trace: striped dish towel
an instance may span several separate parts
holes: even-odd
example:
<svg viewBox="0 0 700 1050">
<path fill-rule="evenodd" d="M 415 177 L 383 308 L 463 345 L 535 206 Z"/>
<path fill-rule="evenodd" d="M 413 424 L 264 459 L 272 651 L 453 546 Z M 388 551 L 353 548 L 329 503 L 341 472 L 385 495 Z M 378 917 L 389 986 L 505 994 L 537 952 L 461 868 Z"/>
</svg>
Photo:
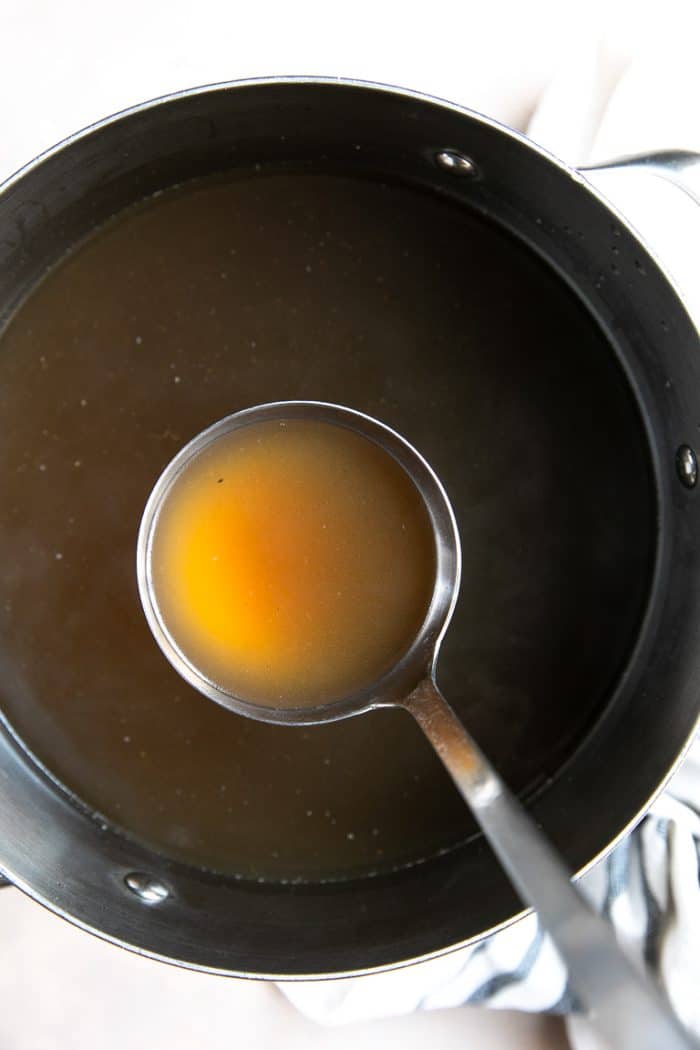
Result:
<svg viewBox="0 0 700 1050">
<path fill-rule="evenodd" d="M 644 962 L 659 979 L 681 1020 L 700 1036 L 700 761 L 700 737 L 678 772 L 635 830 L 578 882 L 585 895 L 612 922 L 619 940 L 632 957 Z M 473 947 L 393 972 L 326 982 L 304 982 L 279 985 L 289 1000 L 304 1014 L 319 1023 L 334 1025 L 438 1008 L 479 1004 L 490 1007 L 566 1014 L 572 1046 L 577 1050 L 593 1050 L 599 1045 L 584 1018 L 577 1015 L 563 963 L 533 914 Z"/>
<path fill-rule="evenodd" d="M 700 737 L 680 769 L 636 829 L 578 883 L 582 890 L 611 923 L 623 948 L 653 971 L 683 1023 L 700 1037 Z M 598 1050 L 602 1046 L 583 1016 L 577 1013 L 564 966 L 534 914 L 475 946 L 399 970 L 360 978 L 280 985 L 282 991 L 303 1014 L 321 1023 L 333 1025 L 466 1004 L 564 1014 L 573 1050 Z M 673 39 L 636 59 L 620 76 L 584 25 L 558 75 L 544 94 L 527 130 L 531 137 L 575 165 L 608 160 L 614 156 L 665 148 L 700 149 L 700 123 L 697 119 L 697 101 L 700 96 L 700 66 L 679 54 L 684 39 L 693 46 L 697 34 L 676 24 Z M 700 236 L 699 212 L 657 179 L 645 180 L 659 185 L 635 187 L 626 179 L 619 198 L 614 177 L 609 185 L 598 185 L 633 222 L 669 267 L 700 318 L 700 300 L 697 296 L 697 246 Z"/>
</svg>

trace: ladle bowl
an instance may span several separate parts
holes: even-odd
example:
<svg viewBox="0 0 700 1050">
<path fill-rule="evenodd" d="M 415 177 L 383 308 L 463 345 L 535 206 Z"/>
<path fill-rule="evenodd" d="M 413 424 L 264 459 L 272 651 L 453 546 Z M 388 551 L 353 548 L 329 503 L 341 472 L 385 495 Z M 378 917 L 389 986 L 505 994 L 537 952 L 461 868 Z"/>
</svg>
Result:
<svg viewBox="0 0 700 1050">
<path fill-rule="evenodd" d="M 361 713 L 376 707 L 400 704 L 424 679 L 433 677 L 440 645 L 446 631 L 458 597 L 461 569 L 461 548 L 455 515 L 441 482 L 424 458 L 396 431 L 363 413 L 337 405 L 311 401 L 269 403 L 241 411 L 219 421 L 196 436 L 170 461 L 155 485 L 144 511 L 137 544 L 137 573 L 140 596 L 147 619 L 156 640 L 171 664 L 193 686 L 206 696 L 232 711 L 266 722 L 297 725 L 333 721 Z M 173 485 L 203 451 L 232 431 L 255 424 L 289 420 L 312 420 L 350 429 L 376 443 L 401 465 L 419 491 L 429 515 L 435 540 L 436 568 L 432 598 L 420 630 L 409 649 L 389 671 L 359 691 L 328 704 L 294 708 L 252 703 L 244 697 L 235 695 L 207 676 L 186 656 L 166 626 L 158 602 L 152 569 L 153 540 L 160 512 Z"/>
</svg>

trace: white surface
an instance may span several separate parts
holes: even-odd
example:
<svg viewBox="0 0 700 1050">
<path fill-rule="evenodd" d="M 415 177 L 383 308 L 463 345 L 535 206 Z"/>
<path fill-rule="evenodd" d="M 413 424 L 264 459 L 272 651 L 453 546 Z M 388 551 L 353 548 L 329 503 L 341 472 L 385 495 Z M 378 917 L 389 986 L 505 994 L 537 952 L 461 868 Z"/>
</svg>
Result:
<svg viewBox="0 0 700 1050">
<path fill-rule="evenodd" d="M 62 137 L 116 110 L 171 90 L 233 78 L 290 73 L 346 76 L 380 80 L 438 94 L 523 128 L 544 89 L 576 67 L 587 77 L 593 60 L 599 75 L 590 81 L 601 114 L 617 81 L 634 98 L 635 68 L 677 48 L 680 37 L 696 42 L 690 29 L 696 0 L 590 0 L 583 6 L 547 0 L 415 4 L 358 0 L 349 6 L 317 2 L 237 4 L 228 0 L 123 0 L 118 6 L 74 0 L 24 0 L 3 9 L 0 75 L 0 178 Z M 327 1031 L 298 1016 L 272 987 L 183 972 L 129 955 L 71 928 L 10 889 L 0 893 L 0 1049 L 10 1050 L 115 1050 L 124 1046 L 154 1050 L 261 1050 L 278 1044 L 285 1050 L 414 1047 L 545 1050 L 563 1046 L 560 1025 L 542 1019 L 464 1010 L 445 1011 Z M 573 143 L 602 159 L 609 143 L 619 142 L 620 120 L 611 109 L 594 139 L 593 122 L 582 140 L 560 121 L 541 122 L 542 136 L 558 131 L 546 144 L 572 155 Z M 656 105 L 672 75 L 668 73 L 654 85 L 647 124 L 666 129 L 668 141 L 647 137 L 648 126 L 630 125 L 624 149 L 676 144 L 674 119 Z M 671 68 L 676 81 L 695 60 L 688 52 Z"/>
<path fill-rule="evenodd" d="M 613 83 L 632 57 L 675 48 L 678 24 L 687 35 L 688 13 L 698 8 L 694 0 L 587 0 L 586 5 L 550 0 L 508 0 L 414 3 L 391 0 L 355 0 L 345 7 L 325 0 L 266 0 L 244 4 L 229 0 L 122 0 L 117 6 L 74 0 L 27 0 L 3 6 L 0 74 L 0 173 L 8 173 L 60 138 L 112 112 L 154 96 L 197 84 L 261 75 L 310 74 L 372 79 L 432 92 L 523 127 L 538 97 L 555 73 L 576 61 L 583 43 L 600 48 L 600 60 Z"/>
<path fill-rule="evenodd" d="M 566 1050 L 560 1024 L 543 1018 L 513 1014 L 501 1017 L 486 1011 L 458 1009 L 327 1030 L 300 1016 L 272 985 L 193 973 L 137 957 L 77 930 L 10 888 L 0 892 L 0 934 L 3 952 L 0 970 L 0 1047 L 4 1050 L 231 1050 L 358 1050 L 424 1050 L 428 1044 L 441 1050 Z"/>
</svg>

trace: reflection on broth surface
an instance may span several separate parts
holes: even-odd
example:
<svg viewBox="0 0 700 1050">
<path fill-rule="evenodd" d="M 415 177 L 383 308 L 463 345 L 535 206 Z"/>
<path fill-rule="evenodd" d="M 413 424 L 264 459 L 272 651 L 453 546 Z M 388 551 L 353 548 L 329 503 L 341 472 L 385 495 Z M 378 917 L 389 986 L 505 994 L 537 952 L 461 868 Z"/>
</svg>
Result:
<svg viewBox="0 0 700 1050">
<path fill-rule="evenodd" d="M 200 182 L 182 186 L 119 216 L 50 272 L 12 319 L 0 339 L 0 698 L 6 718 L 51 772 L 86 805 L 170 856 L 218 870 L 264 878 L 335 878 L 412 862 L 461 841 L 474 825 L 410 716 L 387 710 L 320 727 L 292 728 L 248 722 L 200 696 L 179 678 L 157 648 L 140 609 L 134 567 L 136 537 L 143 506 L 160 471 L 184 443 L 218 418 L 265 400 L 308 399 L 340 402 L 386 421 L 420 449 L 446 485 L 458 516 L 464 553 L 463 592 L 440 658 L 440 684 L 513 788 L 520 790 L 554 774 L 594 719 L 623 663 L 640 615 L 647 587 L 653 520 L 645 447 L 634 407 L 604 337 L 562 283 L 524 248 L 479 218 L 415 189 L 336 177 L 287 174 Z"/>
</svg>

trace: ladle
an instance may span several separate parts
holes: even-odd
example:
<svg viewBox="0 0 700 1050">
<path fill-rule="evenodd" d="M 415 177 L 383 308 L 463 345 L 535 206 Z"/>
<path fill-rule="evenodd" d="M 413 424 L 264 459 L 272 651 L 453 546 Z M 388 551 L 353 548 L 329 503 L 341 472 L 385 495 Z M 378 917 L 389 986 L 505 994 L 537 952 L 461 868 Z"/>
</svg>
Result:
<svg viewBox="0 0 700 1050">
<path fill-rule="evenodd" d="M 140 596 L 148 622 L 161 649 L 180 674 L 204 695 L 239 714 L 268 722 L 295 725 L 332 721 L 386 706 L 401 706 L 415 718 L 466 801 L 523 902 L 535 910 L 567 966 L 571 988 L 594 1025 L 615 1050 L 687 1050 L 696 1045 L 677 1020 L 657 988 L 621 951 L 608 924 L 592 909 L 574 885 L 565 864 L 489 762 L 436 685 L 436 669 L 440 645 L 455 606 L 460 583 L 461 547 L 455 516 L 443 486 L 425 459 L 397 432 L 369 416 L 341 406 L 318 402 L 292 401 L 261 405 L 229 416 L 198 435 L 173 458 L 157 482 L 146 505 L 138 538 L 137 569 Z M 436 550 L 436 569 L 433 596 L 422 627 L 407 652 L 389 672 L 360 691 L 329 704 L 300 708 L 265 706 L 228 693 L 194 666 L 171 637 L 160 614 L 151 571 L 152 541 L 158 515 L 173 482 L 204 449 L 231 430 L 263 421 L 314 420 L 351 429 L 376 443 L 402 465 L 421 494 L 433 525 Z"/>
</svg>

